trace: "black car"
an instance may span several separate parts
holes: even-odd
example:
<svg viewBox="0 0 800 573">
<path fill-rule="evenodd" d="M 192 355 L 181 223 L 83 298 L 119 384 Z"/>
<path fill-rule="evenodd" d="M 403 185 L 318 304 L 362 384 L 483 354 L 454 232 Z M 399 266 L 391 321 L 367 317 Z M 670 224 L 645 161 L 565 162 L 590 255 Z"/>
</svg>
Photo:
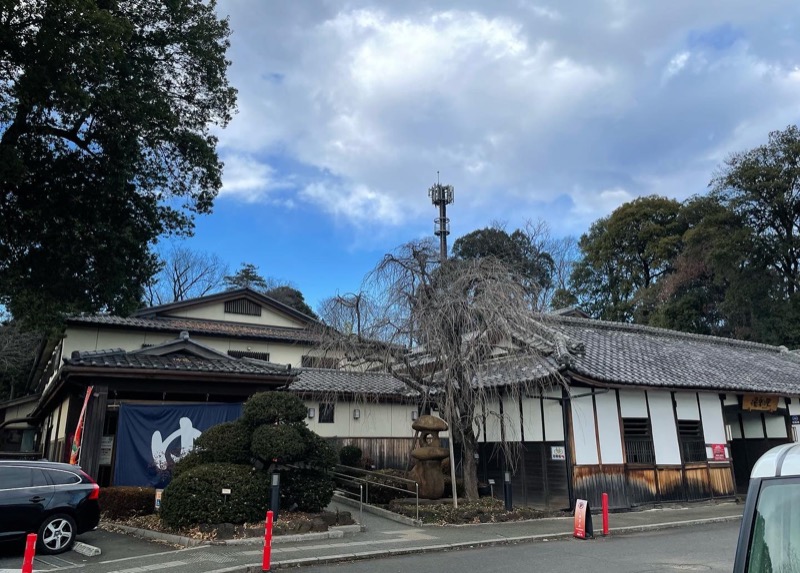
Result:
<svg viewBox="0 0 800 573">
<path fill-rule="evenodd" d="M 99 487 L 92 478 L 77 466 L 44 461 L 0 461 L 0 541 L 10 541 L 24 538 L 29 533 L 37 533 L 37 552 L 47 554 L 60 553 L 71 549 L 77 535 L 96 528 L 100 519 L 99 496 Z"/>
</svg>

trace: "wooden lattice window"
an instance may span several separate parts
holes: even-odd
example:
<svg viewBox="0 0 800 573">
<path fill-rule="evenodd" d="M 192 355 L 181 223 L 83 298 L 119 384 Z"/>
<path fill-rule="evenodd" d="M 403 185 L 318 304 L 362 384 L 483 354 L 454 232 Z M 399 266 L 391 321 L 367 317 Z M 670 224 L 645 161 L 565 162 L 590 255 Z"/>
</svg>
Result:
<svg viewBox="0 0 800 573">
<path fill-rule="evenodd" d="M 229 350 L 227 354 L 235 358 L 251 358 L 265 361 L 269 361 L 270 355 L 268 352 L 255 352 L 249 351 Z"/>
<path fill-rule="evenodd" d="M 683 459 L 684 463 L 699 462 L 703 462 L 707 460 L 707 456 L 703 431 L 701 422 L 694 420 L 678 420 L 678 430 Z"/>
<path fill-rule="evenodd" d="M 224 309 L 225 313 L 255 316 L 261 316 L 262 312 L 261 306 L 245 298 L 232 300 L 224 302 Z"/>
<path fill-rule="evenodd" d="M 648 418 L 623 418 L 623 429 L 626 457 L 626 462 L 630 464 L 647 464 L 651 465 L 655 464 L 655 460 L 654 449 L 650 424 Z"/>
</svg>

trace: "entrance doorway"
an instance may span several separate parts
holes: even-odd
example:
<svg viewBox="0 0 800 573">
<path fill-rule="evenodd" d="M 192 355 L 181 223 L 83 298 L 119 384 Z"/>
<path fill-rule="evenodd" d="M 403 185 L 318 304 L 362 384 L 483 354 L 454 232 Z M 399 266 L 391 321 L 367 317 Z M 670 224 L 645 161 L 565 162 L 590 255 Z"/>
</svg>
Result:
<svg viewBox="0 0 800 573">
<path fill-rule="evenodd" d="M 757 460 L 772 447 L 792 441 L 787 410 L 779 408 L 774 412 L 761 412 L 745 411 L 739 406 L 725 406 L 725 422 L 730 427 L 731 435 L 731 450 L 737 493 L 743 495 L 747 493 L 751 471 Z"/>
</svg>

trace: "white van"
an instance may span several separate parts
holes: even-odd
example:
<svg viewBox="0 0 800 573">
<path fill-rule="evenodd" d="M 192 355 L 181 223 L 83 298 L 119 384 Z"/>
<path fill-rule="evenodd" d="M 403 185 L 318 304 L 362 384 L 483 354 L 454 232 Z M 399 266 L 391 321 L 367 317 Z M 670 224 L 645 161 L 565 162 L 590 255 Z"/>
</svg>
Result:
<svg viewBox="0 0 800 573">
<path fill-rule="evenodd" d="M 790 443 L 772 448 L 759 459 L 752 471 L 739 537 L 734 568 L 734 573 L 800 573 L 800 444 Z"/>
</svg>

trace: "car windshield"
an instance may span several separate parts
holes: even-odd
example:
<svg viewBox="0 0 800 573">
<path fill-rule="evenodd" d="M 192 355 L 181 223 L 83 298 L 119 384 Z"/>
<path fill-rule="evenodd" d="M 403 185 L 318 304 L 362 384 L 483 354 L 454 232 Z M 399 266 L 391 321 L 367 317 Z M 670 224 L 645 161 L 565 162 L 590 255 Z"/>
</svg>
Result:
<svg viewBox="0 0 800 573">
<path fill-rule="evenodd" d="M 754 526 L 748 556 L 748 573 L 800 573 L 800 479 L 765 481 L 758 498 Z"/>
</svg>

